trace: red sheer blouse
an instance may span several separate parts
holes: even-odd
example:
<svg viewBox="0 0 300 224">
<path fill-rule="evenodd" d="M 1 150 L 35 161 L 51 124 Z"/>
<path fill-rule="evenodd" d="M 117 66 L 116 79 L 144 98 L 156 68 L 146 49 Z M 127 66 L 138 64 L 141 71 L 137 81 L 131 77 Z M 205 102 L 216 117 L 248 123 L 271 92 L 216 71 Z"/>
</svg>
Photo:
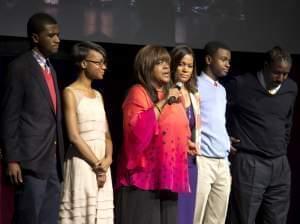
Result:
<svg viewBox="0 0 300 224">
<path fill-rule="evenodd" d="M 189 186 L 187 160 L 188 140 L 191 134 L 189 129 L 188 120 L 183 105 L 180 103 L 169 105 L 165 105 L 158 120 L 155 118 L 154 105 L 146 90 L 140 85 L 135 85 L 130 90 L 123 104 L 123 122 L 124 134 L 123 149 L 119 163 L 117 181 L 117 187 L 124 186 L 134 186 L 141 189 L 148 190 L 170 190 L 174 192 L 189 192 Z M 160 100 L 164 97 L 162 92 L 158 92 Z"/>
</svg>

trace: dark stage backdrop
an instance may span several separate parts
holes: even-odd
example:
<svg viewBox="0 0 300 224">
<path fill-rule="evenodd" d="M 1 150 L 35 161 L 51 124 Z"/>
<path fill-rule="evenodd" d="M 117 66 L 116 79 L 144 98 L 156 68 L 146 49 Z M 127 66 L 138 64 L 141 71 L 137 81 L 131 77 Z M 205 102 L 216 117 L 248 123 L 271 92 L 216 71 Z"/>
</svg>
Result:
<svg viewBox="0 0 300 224">
<path fill-rule="evenodd" d="M 300 5 L 300 0 L 178 0 L 51 0 L 0 0 L 0 35 L 26 37 L 25 23 L 30 15 L 36 12 L 43 11 L 51 14 L 58 20 L 61 27 L 61 35 L 63 39 L 72 40 L 90 40 L 104 42 L 128 44 L 140 44 L 155 43 L 167 46 L 172 46 L 176 43 L 186 43 L 195 48 L 202 48 L 207 41 L 211 40 L 220 39 L 229 44 L 233 50 L 245 52 L 263 52 L 274 45 L 279 44 L 293 53 L 300 53 L 300 31 L 297 27 L 300 16 L 298 12 Z"/>
<path fill-rule="evenodd" d="M 115 44 L 109 43 L 105 43 L 101 45 L 108 51 L 108 70 L 103 81 L 94 83 L 96 88 L 102 92 L 104 97 L 106 110 L 108 117 L 114 145 L 114 161 L 113 166 L 115 167 L 122 143 L 122 122 L 121 105 L 128 89 L 134 82 L 132 71 L 134 58 L 137 52 L 142 46 L 138 45 Z M 289 216 L 289 224 L 295 224 L 299 223 L 300 217 L 299 211 L 300 191 L 300 181 L 299 177 L 300 163 L 300 140 L 299 136 L 300 128 L 300 97 L 298 97 L 296 103 L 294 118 L 294 123 L 292 131 L 292 136 L 288 151 L 289 160 L 291 165 L 292 173 L 292 183 L 291 206 Z M 3 87 L 3 77 L 6 71 L 8 63 L 19 54 L 25 51 L 29 47 L 25 38 L 15 37 L 0 37 L 0 92 Z M 58 54 L 51 58 L 52 63 L 56 69 L 61 90 L 76 78 L 73 73 L 72 64 L 69 57 L 69 52 L 75 41 L 62 41 L 60 51 Z M 254 53 L 233 51 L 232 58 L 232 66 L 229 75 L 236 75 L 251 71 L 255 71 L 260 68 L 263 57 L 263 53 Z M 290 76 L 300 85 L 300 55 L 293 55 L 294 62 L 292 71 Z M 198 67 L 201 66 L 200 60 L 202 57 L 203 50 L 195 49 Z"/>
</svg>

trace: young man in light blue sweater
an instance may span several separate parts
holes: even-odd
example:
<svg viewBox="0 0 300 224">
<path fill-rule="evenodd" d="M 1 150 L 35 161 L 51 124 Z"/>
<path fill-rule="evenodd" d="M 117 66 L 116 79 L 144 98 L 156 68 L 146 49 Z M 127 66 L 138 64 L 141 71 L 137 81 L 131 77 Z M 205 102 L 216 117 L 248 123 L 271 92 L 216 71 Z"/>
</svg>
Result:
<svg viewBox="0 0 300 224">
<path fill-rule="evenodd" d="M 230 150 L 230 139 L 227 132 L 225 123 L 226 101 L 226 93 L 224 88 L 218 81 L 219 78 L 226 76 L 230 67 L 231 53 L 229 48 L 224 44 L 220 42 L 210 42 L 206 44 L 204 51 L 204 68 L 197 81 L 198 90 L 201 97 L 201 102 L 200 106 L 201 110 L 201 156 L 197 157 L 198 169 L 198 175 L 197 194 L 194 220 L 194 224 L 224 224 L 226 216 L 231 185 L 231 178 L 228 160 L 228 154 Z"/>
</svg>

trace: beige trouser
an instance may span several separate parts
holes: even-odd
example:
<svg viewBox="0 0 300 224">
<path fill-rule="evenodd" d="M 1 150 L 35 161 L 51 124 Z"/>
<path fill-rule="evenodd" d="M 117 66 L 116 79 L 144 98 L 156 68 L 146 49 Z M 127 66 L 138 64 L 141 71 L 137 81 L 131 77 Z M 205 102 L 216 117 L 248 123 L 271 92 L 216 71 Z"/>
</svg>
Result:
<svg viewBox="0 0 300 224">
<path fill-rule="evenodd" d="M 194 224 L 224 224 L 225 222 L 227 210 L 230 191 L 231 185 L 231 177 L 229 167 L 229 163 L 224 159 L 209 158 L 202 156 L 197 157 L 198 173 L 198 178 L 196 194 L 196 201 L 194 219 Z"/>
</svg>

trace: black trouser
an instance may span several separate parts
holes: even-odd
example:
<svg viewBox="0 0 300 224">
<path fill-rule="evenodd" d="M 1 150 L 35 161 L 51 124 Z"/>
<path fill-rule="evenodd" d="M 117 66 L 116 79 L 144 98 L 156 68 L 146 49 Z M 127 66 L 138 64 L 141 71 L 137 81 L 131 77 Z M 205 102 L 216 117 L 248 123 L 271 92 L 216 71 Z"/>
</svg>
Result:
<svg viewBox="0 0 300 224">
<path fill-rule="evenodd" d="M 230 216 L 230 223 L 235 224 L 254 224 L 259 209 L 264 224 L 282 224 L 286 223 L 290 200 L 290 192 L 291 178 L 290 169 L 287 157 L 283 156 L 275 158 L 263 158 L 255 155 L 244 153 L 238 153 L 232 163 L 232 186 Z"/>
<path fill-rule="evenodd" d="M 23 184 L 18 187 L 15 194 L 15 205 L 14 224 L 54 224 L 58 223 L 58 215 L 60 200 L 60 192 L 61 184 L 59 180 L 56 166 L 56 162 L 53 162 L 53 166 L 50 173 L 49 177 L 45 179 L 42 179 L 23 173 Z"/>
<path fill-rule="evenodd" d="M 117 193 L 116 206 L 116 223 L 119 224 L 177 224 L 177 194 L 169 191 L 148 191 L 139 189 L 132 187 L 121 187 Z"/>
</svg>

